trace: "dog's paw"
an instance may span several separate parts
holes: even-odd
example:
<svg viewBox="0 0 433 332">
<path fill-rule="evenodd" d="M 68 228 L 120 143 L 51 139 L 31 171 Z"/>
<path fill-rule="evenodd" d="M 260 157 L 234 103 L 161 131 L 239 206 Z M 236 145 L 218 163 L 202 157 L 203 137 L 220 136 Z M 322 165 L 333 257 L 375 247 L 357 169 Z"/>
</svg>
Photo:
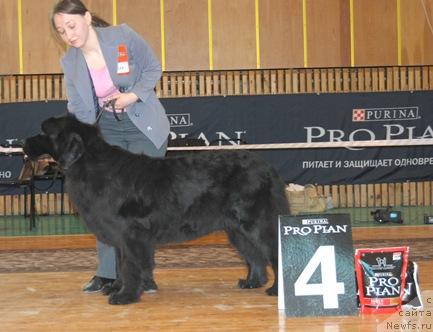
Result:
<svg viewBox="0 0 433 332">
<path fill-rule="evenodd" d="M 122 283 L 120 279 L 116 279 L 113 283 L 107 284 L 103 286 L 102 291 L 101 291 L 103 295 L 109 295 L 116 292 L 120 291 L 121 287 L 122 287 Z"/>
<path fill-rule="evenodd" d="M 109 304 L 114 305 L 121 305 L 128 304 L 136 302 L 138 302 L 140 297 L 135 294 L 123 293 L 118 292 L 116 293 L 111 293 L 109 296 L 109 301 L 108 299 Z"/>
<path fill-rule="evenodd" d="M 114 292 L 113 287 L 110 285 L 104 285 L 102 289 L 101 288 L 101 293 L 106 296 L 109 295 Z"/>
<path fill-rule="evenodd" d="M 257 281 L 255 282 L 243 279 L 239 279 L 238 286 L 239 288 L 244 289 L 252 289 L 261 287 L 262 285 L 261 283 Z"/>
<path fill-rule="evenodd" d="M 119 291 L 121 287 L 121 286 L 119 287 L 114 284 L 110 284 L 112 285 L 104 285 L 101 291 L 103 295 L 105 295 L 106 296 Z"/>
<path fill-rule="evenodd" d="M 278 294 L 278 287 L 274 286 L 271 287 L 267 289 L 266 290 L 266 294 L 270 296 L 277 296 Z"/>
</svg>

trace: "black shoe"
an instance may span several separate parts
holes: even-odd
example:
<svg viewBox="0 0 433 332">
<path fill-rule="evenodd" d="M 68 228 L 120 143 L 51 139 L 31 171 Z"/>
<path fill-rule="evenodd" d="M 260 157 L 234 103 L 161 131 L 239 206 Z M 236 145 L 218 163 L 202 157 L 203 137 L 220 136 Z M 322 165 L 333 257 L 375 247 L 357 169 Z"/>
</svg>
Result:
<svg viewBox="0 0 433 332">
<path fill-rule="evenodd" d="M 141 286 L 142 291 L 145 293 L 153 293 L 157 292 L 158 287 L 154 280 L 153 279 L 151 280 L 142 281 Z"/>
<path fill-rule="evenodd" d="M 83 288 L 82 290 L 87 293 L 90 293 L 101 292 L 105 285 L 106 286 L 111 286 L 111 285 L 115 280 L 113 279 L 105 278 L 97 276 L 94 276 Z"/>
</svg>

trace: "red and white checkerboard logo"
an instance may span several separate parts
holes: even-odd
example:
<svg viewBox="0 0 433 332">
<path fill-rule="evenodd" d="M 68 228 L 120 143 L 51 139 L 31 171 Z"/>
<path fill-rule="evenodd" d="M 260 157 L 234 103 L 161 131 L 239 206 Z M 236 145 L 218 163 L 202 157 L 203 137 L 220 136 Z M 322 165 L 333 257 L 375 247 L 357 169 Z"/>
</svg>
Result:
<svg viewBox="0 0 433 332">
<path fill-rule="evenodd" d="M 353 109 L 352 117 L 352 121 L 355 122 L 365 121 L 365 109 Z"/>
</svg>

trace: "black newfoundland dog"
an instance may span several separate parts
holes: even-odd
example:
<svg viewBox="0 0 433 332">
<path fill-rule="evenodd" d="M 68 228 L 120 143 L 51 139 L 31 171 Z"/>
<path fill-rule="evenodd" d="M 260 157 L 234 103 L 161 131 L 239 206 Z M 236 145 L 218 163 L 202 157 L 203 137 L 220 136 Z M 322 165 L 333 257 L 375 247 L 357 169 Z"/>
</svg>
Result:
<svg viewBox="0 0 433 332">
<path fill-rule="evenodd" d="M 50 118 L 42 123 L 42 134 L 26 139 L 24 152 L 33 160 L 44 154 L 50 154 L 64 170 L 67 190 L 77 210 L 89 229 L 99 240 L 116 248 L 119 253 L 119 277 L 114 284 L 109 295 L 109 304 L 125 304 L 138 301 L 143 291 L 157 289 L 153 276 L 155 247 L 161 244 L 190 240 L 217 230 L 225 230 L 230 241 L 244 258 L 248 267 L 247 278 L 239 280 L 239 288 L 255 288 L 263 286 L 267 281 L 266 265 L 271 264 L 274 275 L 274 283 L 266 292 L 270 295 L 277 295 L 278 257 L 278 215 L 289 213 L 284 184 L 274 169 L 251 153 L 244 151 L 201 152 L 161 158 L 155 158 L 134 154 L 106 143 L 102 138 L 96 126 L 80 123 L 73 115 L 59 118 Z"/>
</svg>

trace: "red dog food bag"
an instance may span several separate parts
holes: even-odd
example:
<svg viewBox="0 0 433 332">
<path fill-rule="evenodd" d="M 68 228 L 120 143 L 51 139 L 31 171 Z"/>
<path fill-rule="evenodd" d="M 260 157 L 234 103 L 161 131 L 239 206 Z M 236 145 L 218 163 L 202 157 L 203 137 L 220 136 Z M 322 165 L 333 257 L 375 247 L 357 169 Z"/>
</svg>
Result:
<svg viewBox="0 0 433 332">
<path fill-rule="evenodd" d="M 355 264 L 361 313 L 392 313 L 401 310 L 402 299 L 405 287 L 409 248 L 407 247 L 394 247 L 390 248 L 366 249 L 356 249 L 355 254 Z"/>
</svg>

